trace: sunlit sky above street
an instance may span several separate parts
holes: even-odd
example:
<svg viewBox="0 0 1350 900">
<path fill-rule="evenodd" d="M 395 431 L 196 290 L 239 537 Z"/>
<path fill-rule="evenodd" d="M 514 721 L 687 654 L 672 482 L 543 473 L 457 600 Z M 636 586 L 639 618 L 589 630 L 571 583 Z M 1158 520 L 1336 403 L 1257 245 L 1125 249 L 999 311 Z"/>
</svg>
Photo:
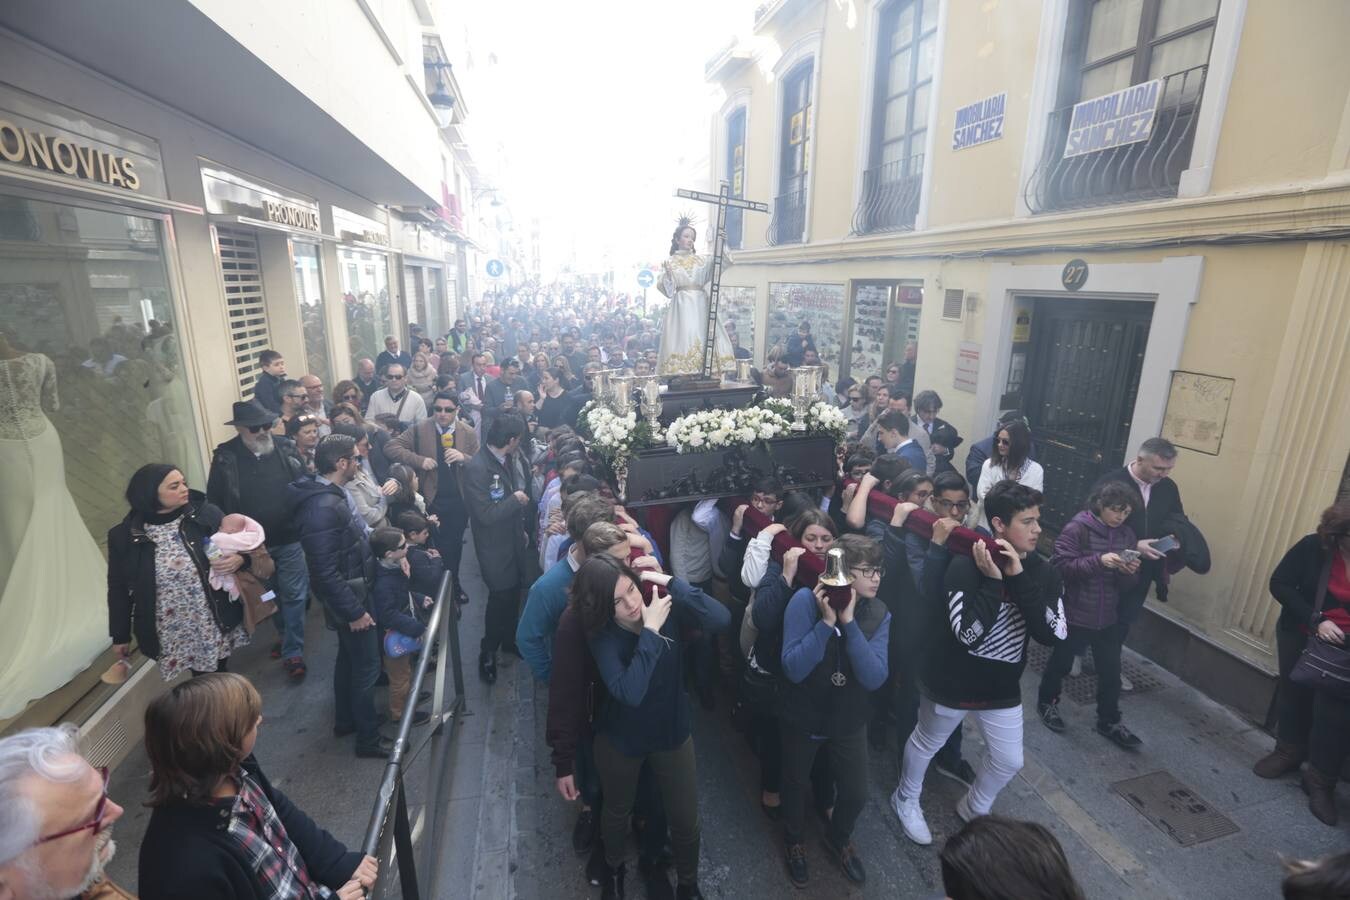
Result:
<svg viewBox="0 0 1350 900">
<path fill-rule="evenodd" d="M 573 240 L 580 265 L 599 269 L 607 258 L 617 270 L 665 256 L 677 212 L 692 209 L 700 223 L 707 223 L 709 208 L 672 197 L 676 187 L 706 187 L 711 118 L 721 98 L 703 79 L 704 63 L 735 35 L 748 32 L 756 0 L 688 0 L 673 4 L 642 0 L 585 0 L 576 4 L 549 0 L 456 4 L 455 14 L 463 16 L 473 55 L 473 69 L 464 84 L 470 107 L 469 124 L 475 156 L 528 237 L 530 217 L 540 217 L 545 267 L 571 255 Z M 500 159 L 492 159 L 497 144 L 503 149 Z"/>
</svg>

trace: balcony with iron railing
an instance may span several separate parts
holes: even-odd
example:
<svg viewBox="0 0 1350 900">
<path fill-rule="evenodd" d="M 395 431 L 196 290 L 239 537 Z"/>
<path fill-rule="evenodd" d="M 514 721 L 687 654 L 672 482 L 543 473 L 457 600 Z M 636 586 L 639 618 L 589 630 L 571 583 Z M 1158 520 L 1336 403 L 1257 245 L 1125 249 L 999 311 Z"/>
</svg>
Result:
<svg viewBox="0 0 1350 900">
<path fill-rule="evenodd" d="M 1032 212 L 1037 213 L 1176 197 L 1181 174 L 1189 165 L 1207 70 L 1205 64 L 1164 77 L 1152 130 L 1146 140 L 1067 158 L 1063 157 L 1074 106 L 1067 106 L 1051 112 L 1042 156 L 1026 186 L 1023 196 Z"/>
<path fill-rule="evenodd" d="M 803 242 L 804 238 L 806 219 L 806 190 L 804 178 L 799 177 L 792 180 L 791 189 L 775 197 L 767 238 L 767 244 L 777 245 Z"/>
<path fill-rule="evenodd" d="M 861 196 L 853 221 L 853 233 L 860 234 L 909 230 L 914 228 L 920 200 L 924 161 L 924 154 L 916 154 L 907 158 L 896 160 L 864 170 Z"/>
</svg>

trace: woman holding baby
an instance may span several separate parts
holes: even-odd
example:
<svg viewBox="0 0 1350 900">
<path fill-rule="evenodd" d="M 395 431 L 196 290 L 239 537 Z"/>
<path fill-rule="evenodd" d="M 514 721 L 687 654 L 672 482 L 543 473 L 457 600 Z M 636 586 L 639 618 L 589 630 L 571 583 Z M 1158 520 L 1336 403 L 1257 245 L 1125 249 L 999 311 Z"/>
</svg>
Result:
<svg viewBox="0 0 1350 900">
<path fill-rule="evenodd" d="M 225 670 L 231 650 L 248 642 L 238 581 L 255 568 L 269 563 L 258 524 L 242 516 L 226 517 L 200 493 L 189 489 L 183 471 L 169 464 L 148 464 L 135 471 L 124 493 L 131 510 L 108 534 L 108 591 L 109 631 L 120 660 L 126 661 L 133 633 L 141 652 L 158 662 L 162 676 L 168 681 L 187 670 L 194 675 Z"/>
</svg>

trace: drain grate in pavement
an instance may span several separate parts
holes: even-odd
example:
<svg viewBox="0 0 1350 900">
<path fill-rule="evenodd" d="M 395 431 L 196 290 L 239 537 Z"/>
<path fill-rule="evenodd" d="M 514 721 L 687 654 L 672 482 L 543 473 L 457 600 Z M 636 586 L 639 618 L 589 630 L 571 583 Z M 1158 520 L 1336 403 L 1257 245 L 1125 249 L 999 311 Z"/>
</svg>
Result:
<svg viewBox="0 0 1350 900">
<path fill-rule="evenodd" d="M 1165 770 L 1111 784 L 1111 788 L 1142 815 L 1184 848 L 1239 832 L 1239 828 L 1234 822 L 1212 807 L 1192 790 Z"/>
<path fill-rule="evenodd" d="M 1133 685 L 1133 695 L 1158 690 L 1164 686 L 1160 679 L 1147 668 L 1132 659 L 1122 658 L 1122 673 Z M 1083 674 L 1077 677 L 1066 676 L 1063 683 L 1062 694 L 1076 703 L 1086 705 L 1095 704 L 1097 683 L 1095 674 Z M 1044 672 L 1050 656 L 1050 649 L 1033 641 L 1028 644 L 1027 655 L 1029 666 L 1037 672 Z"/>
</svg>

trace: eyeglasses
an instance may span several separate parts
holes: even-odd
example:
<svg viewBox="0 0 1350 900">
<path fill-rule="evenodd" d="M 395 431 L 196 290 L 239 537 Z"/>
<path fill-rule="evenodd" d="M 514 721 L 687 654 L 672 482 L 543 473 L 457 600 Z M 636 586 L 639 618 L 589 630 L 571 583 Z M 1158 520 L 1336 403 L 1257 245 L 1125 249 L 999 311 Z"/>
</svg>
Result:
<svg viewBox="0 0 1350 900">
<path fill-rule="evenodd" d="M 289 393 L 285 395 L 286 399 L 302 401 L 306 400 L 308 396 L 306 393 Z"/>
<path fill-rule="evenodd" d="M 942 509 L 948 509 L 960 512 L 964 512 L 968 510 L 971 505 L 969 501 L 951 501 L 933 497 L 930 502 L 936 507 Z"/>
<path fill-rule="evenodd" d="M 106 765 L 97 768 L 102 780 L 102 792 L 95 810 L 93 819 L 85 823 L 58 833 L 39 838 L 34 844 L 34 846 L 92 829 L 95 836 L 102 831 L 102 826 L 107 810 L 109 779 L 109 769 Z"/>
<path fill-rule="evenodd" d="M 264 425 L 245 426 L 251 434 L 258 434 L 269 430 L 273 427 L 271 423 Z"/>
<path fill-rule="evenodd" d="M 883 576 L 885 571 L 883 567 L 860 567 L 852 570 L 858 578 L 870 579 L 874 578 L 879 579 Z"/>
<path fill-rule="evenodd" d="M 358 393 L 354 392 L 349 392 L 342 395 L 342 399 L 345 401 L 354 401 L 358 399 Z"/>
<path fill-rule="evenodd" d="M 457 412 L 457 408 L 453 406 L 435 406 L 432 410 L 436 413 L 453 413 Z"/>
<path fill-rule="evenodd" d="M 383 376 L 384 380 L 403 380 L 406 376 L 401 374 L 397 375 L 390 374 L 386 374 Z"/>
<path fill-rule="evenodd" d="M 301 415 L 295 418 L 300 427 L 313 424 L 318 424 L 318 417 L 311 415 Z"/>
<path fill-rule="evenodd" d="M 998 446 L 1010 446 L 1010 439 L 1004 438 L 997 438 L 995 442 Z"/>
</svg>

